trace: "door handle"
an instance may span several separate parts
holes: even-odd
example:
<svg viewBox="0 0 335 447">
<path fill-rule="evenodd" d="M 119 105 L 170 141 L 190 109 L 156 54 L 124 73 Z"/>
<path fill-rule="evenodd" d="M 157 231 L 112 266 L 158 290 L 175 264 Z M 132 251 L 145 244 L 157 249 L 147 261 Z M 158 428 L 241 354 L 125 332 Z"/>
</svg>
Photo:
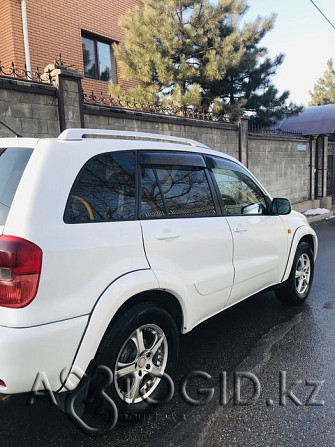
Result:
<svg viewBox="0 0 335 447">
<path fill-rule="evenodd" d="M 157 234 L 156 237 L 157 241 L 158 240 L 175 239 L 180 237 L 180 235 L 172 233 L 165 233 L 161 234 Z"/>
<path fill-rule="evenodd" d="M 244 232 L 248 231 L 248 228 L 242 225 L 238 225 L 240 226 L 235 227 L 234 232 Z"/>
</svg>

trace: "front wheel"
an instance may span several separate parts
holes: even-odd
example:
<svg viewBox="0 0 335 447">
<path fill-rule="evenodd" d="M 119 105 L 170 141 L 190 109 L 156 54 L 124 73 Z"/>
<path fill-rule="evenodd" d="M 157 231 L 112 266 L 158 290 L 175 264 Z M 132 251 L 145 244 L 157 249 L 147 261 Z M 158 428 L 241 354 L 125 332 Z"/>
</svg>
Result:
<svg viewBox="0 0 335 447">
<path fill-rule="evenodd" d="M 312 285 L 314 272 L 314 258 L 313 253 L 309 245 L 305 242 L 301 242 L 298 246 L 289 277 L 275 292 L 278 299 L 284 304 L 296 306 L 302 304 L 307 299 Z"/>
<path fill-rule="evenodd" d="M 102 342 L 95 359 L 97 366 L 102 365 L 107 366 L 112 373 L 113 380 L 109 388 L 109 394 L 118 409 L 119 421 L 122 416 L 141 413 L 150 409 L 155 404 L 164 402 L 171 391 L 171 376 L 174 371 L 177 361 L 179 346 L 179 335 L 175 322 L 166 310 L 150 302 L 135 306 L 126 312 L 108 330 Z"/>
</svg>

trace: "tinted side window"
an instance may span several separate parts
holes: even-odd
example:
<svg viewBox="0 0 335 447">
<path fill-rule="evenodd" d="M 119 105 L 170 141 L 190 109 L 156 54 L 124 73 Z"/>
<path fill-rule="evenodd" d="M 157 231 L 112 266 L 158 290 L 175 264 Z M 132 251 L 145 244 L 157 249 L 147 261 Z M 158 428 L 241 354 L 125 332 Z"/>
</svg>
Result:
<svg viewBox="0 0 335 447">
<path fill-rule="evenodd" d="M 159 183 L 157 175 L 156 170 L 149 168 L 142 168 L 141 189 L 141 217 L 145 217 L 150 218 L 166 216 L 168 213 L 164 202 L 160 184 Z"/>
<path fill-rule="evenodd" d="M 220 192 L 226 214 L 263 214 L 266 210 L 266 204 L 264 195 L 253 181 L 247 175 L 240 171 L 236 171 L 231 169 L 219 168 L 213 168 L 212 172 Z"/>
<path fill-rule="evenodd" d="M 215 207 L 206 175 L 205 170 L 195 167 L 175 167 L 171 166 L 163 167 L 151 167 L 142 167 L 141 198 L 141 217 L 146 218 L 155 218 L 165 216 L 206 216 L 216 214 Z"/>
<path fill-rule="evenodd" d="M 109 221 L 131 219 L 136 218 L 136 200 L 135 196 L 136 184 L 136 158 L 134 152 L 121 152 L 101 154 L 89 160 L 81 170 L 71 190 L 64 215 L 64 221 L 67 223 L 79 223 L 93 221 Z"/>
</svg>

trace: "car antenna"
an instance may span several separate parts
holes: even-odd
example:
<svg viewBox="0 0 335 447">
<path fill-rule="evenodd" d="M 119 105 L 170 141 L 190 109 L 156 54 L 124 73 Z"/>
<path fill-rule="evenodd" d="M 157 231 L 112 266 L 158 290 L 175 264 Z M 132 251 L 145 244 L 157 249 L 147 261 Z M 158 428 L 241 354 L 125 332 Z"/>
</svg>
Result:
<svg viewBox="0 0 335 447">
<path fill-rule="evenodd" d="M 1 120 L 0 123 L 1 124 L 11 132 L 17 137 L 22 137 L 22 135 L 20 135 L 20 134 L 16 132 L 4 123 Z"/>
</svg>

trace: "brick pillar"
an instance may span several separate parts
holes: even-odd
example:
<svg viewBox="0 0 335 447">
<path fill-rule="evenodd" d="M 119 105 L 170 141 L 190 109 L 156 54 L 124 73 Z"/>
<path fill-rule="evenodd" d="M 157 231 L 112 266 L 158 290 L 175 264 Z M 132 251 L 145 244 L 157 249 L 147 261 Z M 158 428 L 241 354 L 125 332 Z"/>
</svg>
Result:
<svg viewBox="0 0 335 447">
<path fill-rule="evenodd" d="M 62 131 L 68 128 L 81 128 L 85 127 L 84 119 L 83 104 L 82 87 L 81 83 L 82 75 L 77 72 L 76 70 L 55 64 L 50 64 L 45 69 L 46 72 L 51 72 L 54 79 L 54 84 L 57 88 L 58 96 L 58 101 L 60 129 Z"/>
<path fill-rule="evenodd" d="M 248 126 L 249 118 L 247 117 L 241 117 L 238 122 L 239 130 L 238 134 L 239 140 L 239 161 L 241 161 L 247 168 L 248 166 Z"/>
</svg>

